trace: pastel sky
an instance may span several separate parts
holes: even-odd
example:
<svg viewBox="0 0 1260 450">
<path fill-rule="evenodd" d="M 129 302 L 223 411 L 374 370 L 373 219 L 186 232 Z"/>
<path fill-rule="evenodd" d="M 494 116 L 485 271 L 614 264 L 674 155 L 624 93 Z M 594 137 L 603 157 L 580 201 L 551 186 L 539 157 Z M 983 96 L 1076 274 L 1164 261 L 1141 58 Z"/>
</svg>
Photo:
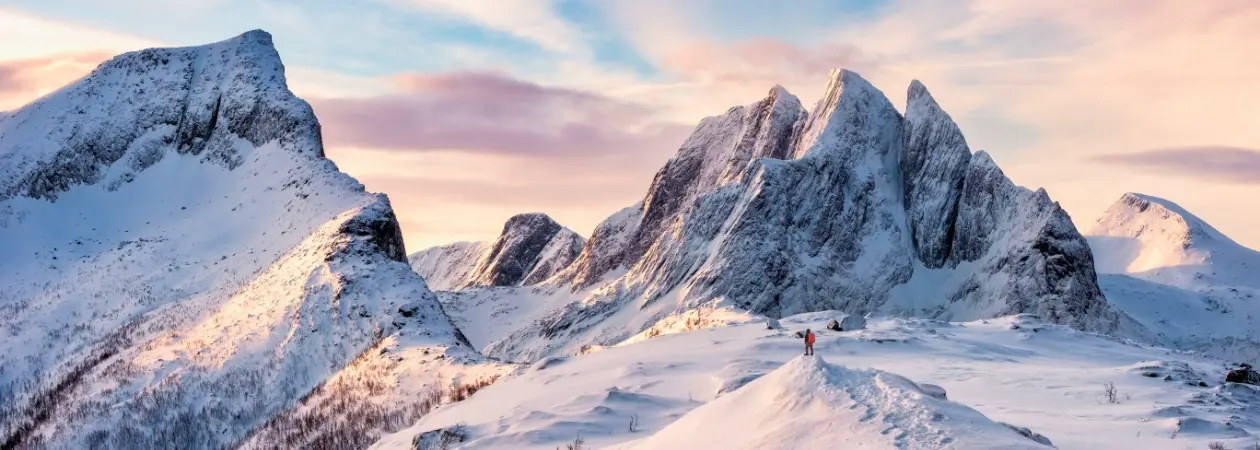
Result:
<svg viewBox="0 0 1260 450">
<path fill-rule="evenodd" d="M 832 66 L 861 72 L 902 108 L 909 81 L 919 78 L 961 126 L 973 150 L 987 150 L 1017 184 L 1046 188 L 1083 230 L 1111 203 L 1128 190 L 1168 198 L 1196 213 L 1244 245 L 1260 249 L 1260 31 L 1260 2 L 1251 0 L 361 0 L 0 0 L 0 110 L 16 108 L 81 76 L 114 54 L 151 46 L 192 45 L 222 40 L 257 27 L 271 32 L 285 62 L 291 89 L 312 103 L 323 125 L 328 156 L 370 188 L 390 194 L 402 222 L 409 251 L 453 241 L 491 239 L 513 213 L 542 211 L 585 236 L 607 215 L 642 198 L 652 177 L 700 118 L 761 99 L 774 84 L 784 85 L 812 108 Z"/>
</svg>

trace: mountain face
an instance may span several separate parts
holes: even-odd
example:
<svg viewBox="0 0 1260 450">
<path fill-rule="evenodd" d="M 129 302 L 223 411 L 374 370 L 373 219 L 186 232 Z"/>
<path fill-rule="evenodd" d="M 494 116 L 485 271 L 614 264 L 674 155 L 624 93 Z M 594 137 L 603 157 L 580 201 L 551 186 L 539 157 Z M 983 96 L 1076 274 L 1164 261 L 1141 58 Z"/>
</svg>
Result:
<svg viewBox="0 0 1260 450">
<path fill-rule="evenodd" d="M 703 119 L 675 156 L 656 175 L 644 200 L 638 205 L 614 214 L 598 226 L 571 269 L 561 275 L 564 282 L 580 287 L 590 286 L 614 269 L 630 267 L 647 253 L 654 243 L 701 195 L 742 176 L 748 164 L 757 158 L 785 159 L 806 118 L 806 112 L 797 98 L 777 85 L 764 100 L 750 105 L 732 108 L 723 115 Z"/>
<path fill-rule="evenodd" d="M 1087 231 L 1088 239 L 1095 254 L 1102 288 L 1109 299 L 1162 337 L 1165 345 L 1199 351 L 1236 361 L 1260 362 L 1260 278 L 1255 275 L 1260 268 L 1260 253 L 1238 244 L 1203 220 L 1171 201 L 1143 194 L 1127 193 L 1106 210 Z"/>
<path fill-rule="evenodd" d="M 428 249 L 409 255 L 408 262 L 435 290 L 448 290 L 473 287 L 498 287 L 536 284 L 546 280 L 574 261 L 585 241 L 582 237 L 562 226 L 545 214 L 530 213 L 514 216 L 505 223 L 502 233 L 495 241 L 486 243 L 463 242 Z"/>
<path fill-rule="evenodd" d="M 246 162 L 240 148 L 244 143 L 256 148 L 270 142 L 294 151 L 323 156 L 318 124 L 307 104 L 291 94 L 285 86 L 283 66 L 279 64 L 268 34 L 248 33 L 230 43 L 198 49 L 148 49 L 112 59 L 75 84 L 1 119 L 0 129 L 9 149 L 0 158 L 0 199 L 18 196 L 53 200 L 74 185 L 103 183 L 113 190 L 165 156 L 166 148 L 232 169 Z"/>
<path fill-rule="evenodd" d="M 924 86 L 916 80 L 909 88 L 904 125 L 904 148 L 900 163 L 904 185 L 904 204 L 907 211 L 907 224 L 919 259 L 926 266 L 932 268 L 943 267 L 948 260 L 958 261 L 962 254 L 951 252 L 956 230 L 955 225 L 958 218 L 960 196 L 970 168 L 971 153 L 959 128 L 938 105 Z M 991 164 L 991 160 L 979 161 L 978 166 Z"/>
<path fill-rule="evenodd" d="M 1260 287 L 1260 281 L 1249 274 L 1260 267 L 1260 253 L 1240 245 L 1204 221 L 1171 201 L 1147 195 L 1127 193 L 1109 208 L 1088 231 L 1091 243 L 1098 253 L 1099 272 L 1139 274 L 1143 277 L 1181 286 L 1191 286 L 1204 283 L 1250 284 Z"/>
<path fill-rule="evenodd" d="M 703 120 L 675 156 L 656 175 L 644 201 L 613 215 L 597 227 L 576 261 L 544 285 L 583 296 L 540 317 L 534 323 L 483 349 L 492 355 L 521 361 L 587 345 L 612 345 L 671 314 L 716 303 L 774 317 L 828 309 L 863 314 L 874 312 L 952 320 L 970 320 L 1020 313 L 1035 313 L 1052 322 L 1092 331 L 1141 334 L 1141 327 L 1109 306 L 1098 287 L 1090 249 L 1065 212 L 1043 190 L 1033 191 L 1014 185 L 985 152 L 971 153 L 960 130 L 920 82 L 908 89 L 906 115 L 901 115 L 881 92 L 852 71 L 835 71 L 812 114 L 782 88 L 775 87 L 764 100 Z"/>
<path fill-rule="evenodd" d="M 480 361 L 420 277 L 408 267 L 397 219 L 384 195 L 371 194 L 323 156 L 318 123 L 309 106 L 286 89 L 283 66 L 268 34 L 256 30 L 223 42 L 197 47 L 144 50 L 117 56 L 77 82 L 0 118 L 0 281 L 0 367 L 0 448 L 169 448 L 221 448 L 275 424 L 269 420 L 313 397 L 327 378 L 380 356 L 365 350 L 407 345 L 450 356 L 439 365 Z M 385 422 L 368 420 L 353 431 L 314 419 L 315 433 L 343 433 L 361 438 L 386 431 Z M 340 409 L 353 413 L 366 406 L 350 399 Z M 398 405 L 384 403 L 371 406 L 392 415 Z M 417 358 L 411 367 L 434 367 Z"/>
<path fill-rule="evenodd" d="M 408 263 L 426 282 L 430 288 L 440 291 L 457 289 L 462 286 L 464 281 L 488 246 L 487 242 L 458 242 L 422 250 L 408 256 Z"/>
</svg>

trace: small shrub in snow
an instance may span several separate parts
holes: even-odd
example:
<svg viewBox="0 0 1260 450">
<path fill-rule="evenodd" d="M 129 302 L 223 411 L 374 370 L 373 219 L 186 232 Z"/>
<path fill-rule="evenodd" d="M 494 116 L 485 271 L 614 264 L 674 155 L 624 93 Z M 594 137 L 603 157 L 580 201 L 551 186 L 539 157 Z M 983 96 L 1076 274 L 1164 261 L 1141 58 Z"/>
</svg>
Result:
<svg viewBox="0 0 1260 450">
<path fill-rule="evenodd" d="M 639 426 L 638 419 L 638 415 L 636 414 L 631 416 L 628 428 L 628 431 L 632 433 L 637 431 Z"/>
<path fill-rule="evenodd" d="M 1109 381 L 1104 384 L 1103 398 L 1106 403 L 1111 404 L 1117 404 L 1121 402 L 1121 397 L 1114 383 Z"/>
<path fill-rule="evenodd" d="M 1213 441 L 1208 444 L 1208 450 L 1226 450 L 1226 447 L 1224 443 L 1219 441 Z"/>
<path fill-rule="evenodd" d="M 498 379 L 498 375 L 480 378 L 470 383 L 460 383 L 453 386 L 450 391 L 449 398 L 452 403 L 462 401 L 470 397 L 479 390 L 493 383 Z"/>
</svg>

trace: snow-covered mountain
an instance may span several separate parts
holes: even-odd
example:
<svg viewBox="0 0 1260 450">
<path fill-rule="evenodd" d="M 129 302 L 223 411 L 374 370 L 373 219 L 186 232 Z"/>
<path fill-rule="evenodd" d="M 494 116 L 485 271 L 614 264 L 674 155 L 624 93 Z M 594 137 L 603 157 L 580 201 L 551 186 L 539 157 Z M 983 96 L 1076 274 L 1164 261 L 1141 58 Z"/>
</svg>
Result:
<svg viewBox="0 0 1260 450">
<path fill-rule="evenodd" d="M 398 224 L 386 196 L 370 193 L 323 156 L 319 124 L 310 107 L 287 90 L 283 66 L 267 32 L 253 31 L 222 42 L 198 47 L 141 50 L 113 58 L 79 81 L 0 118 L 0 378 L 0 448 L 221 448 L 250 436 L 284 434 L 294 446 L 317 441 L 357 443 L 410 422 L 419 414 L 412 399 L 390 395 L 403 377 L 457 376 L 466 368 L 495 369 L 471 349 L 422 280 L 408 265 Z M 372 396 L 346 388 L 375 380 Z M 301 412 L 334 401 L 338 406 L 313 415 Z M 297 416 L 307 419 L 301 428 L 280 418 Z M 406 364 L 393 359 L 396 352 L 409 354 Z"/>
<path fill-rule="evenodd" d="M 505 224 L 499 237 L 494 242 L 461 242 L 424 250 L 411 254 L 408 259 L 413 269 L 425 279 L 433 289 L 445 291 L 473 287 L 532 285 L 545 281 L 572 263 L 585 243 L 585 239 L 571 230 L 560 225 L 547 215 L 539 213 L 527 213 L 511 217 Z"/>
<path fill-rule="evenodd" d="M 529 360 L 557 352 L 571 352 L 588 345 L 613 345 L 669 316 L 700 307 L 735 308 L 775 317 L 811 311 L 838 310 L 856 314 L 878 313 L 955 320 L 969 320 L 1032 312 L 1051 321 L 1087 330 L 1137 336 L 1145 330 L 1112 308 L 1099 290 L 1089 247 L 1066 213 L 1041 190 L 1033 191 L 1014 185 L 985 152 L 971 153 L 960 130 L 920 82 L 908 89 L 906 115 L 900 114 L 884 94 L 854 72 L 841 70 L 831 73 L 824 96 L 810 113 L 785 89 L 775 86 L 764 100 L 705 119 L 655 177 L 644 200 L 615 214 L 598 226 L 574 262 L 542 286 L 539 303 L 555 306 L 528 325 L 484 348 L 488 354 L 512 360 Z M 488 296 L 518 298 L 489 291 Z"/>
<path fill-rule="evenodd" d="M 1223 284 L 1260 286 L 1260 277 L 1255 276 L 1260 269 L 1260 252 L 1242 246 L 1220 232 L 1203 220 L 1170 201 L 1147 195 L 1129 193 L 1124 195 L 1105 212 L 1086 233 L 1095 252 L 1099 272 L 1135 274 L 1143 278 L 1181 287 L 1194 287 Z"/>
<path fill-rule="evenodd" d="M 1166 345 L 1202 351 L 1233 360 L 1260 362 L 1260 253 L 1237 243 L 1201 219 L 1171 201 L 1147 195 L 1127 193 L 1116 202 L 1088 229 L 1087 235 L 1096 258 L 1101 285 L 1111 301 L 1164 337 Z"/>
</svg>

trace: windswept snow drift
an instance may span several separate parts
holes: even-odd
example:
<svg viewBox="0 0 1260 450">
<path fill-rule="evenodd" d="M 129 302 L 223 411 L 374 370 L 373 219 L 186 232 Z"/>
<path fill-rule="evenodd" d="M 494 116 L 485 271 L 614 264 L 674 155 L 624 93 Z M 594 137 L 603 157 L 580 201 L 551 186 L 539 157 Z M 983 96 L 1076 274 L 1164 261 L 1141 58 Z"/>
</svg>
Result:
<svg viewBox="0 0 1260 450">
<path fill-rule="evenodd" d="M 323 156 L 319 125 L 309 106 L 286 89 L 283 66 L 267 32 L 253 31 L 222 42 L 198 47 L 144 50 L 117 56 L 77 82 L 0 118 L 0 286 L 0 447 L 219 448 L 278 423 L 268 421 L 318 395 L 318 387 L 352 363 L 381 368 L 376 375 L 389 380 L 425 377 L 424 371 L 441 366 L 448 379 L 483 361 L 454 326 L 421 278 L 408 267 L 400 230 L 387 198 L 370 193 Z M 375 411 L 376 417 L 357 413 L 358 422 L 312 420 L 292 444 L 301 445 L 320 435 L 370 442 L 378 434 L 404 425 L 384 420 L 406 407 L 397 399 L 370 404 L 350 396 L 337 398 L 344 413 Z M 386 364 L 390 356 L 366 351 L 424 349 L 436 363 Z M 379 385 L 376 394 L 401 388 L 392 383 Z"/>
<path fill-rule="evenodd" d="M 741 449 L 892 449 L 1049 449 L 963 405 L 931 397 L 913 382 L 900 376 L 876 370 L 854 369 L 828 364 L 821 357 L 799 356 L 729 395 L 698 407 L 652 436 L 627 449 L 685 449 L 708 448 Z"/>
</svg>

